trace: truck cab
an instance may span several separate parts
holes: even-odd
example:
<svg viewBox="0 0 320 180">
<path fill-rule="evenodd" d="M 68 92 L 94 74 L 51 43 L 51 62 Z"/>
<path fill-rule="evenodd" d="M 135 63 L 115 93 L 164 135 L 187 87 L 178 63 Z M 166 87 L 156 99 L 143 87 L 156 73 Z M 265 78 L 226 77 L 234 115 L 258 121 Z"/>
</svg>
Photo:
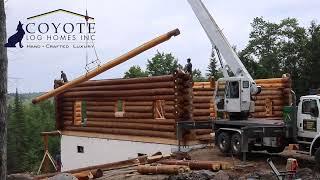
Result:
<svg viewBox="0 0 320 180">
<path fill-rule="evenodd" d="M 251 99 L 250 97 L 251 87 L 252 86 L 249 80 L 249 79 L 242 77 L 231 77 L 227 78 L 219 78 L 216 84 L 216 89 L 215 93 L 216 95 L 215 100 L 216 98 L 217 111 L 224 112 L 229 112 L 230 118 L 231 120 L 236 119 L 247 119 L 249 112 L 253 112 L 254 103 Z M 222 83 L 225 88 L 221 91 L 219 87 Z"/>
<path fill-rule="evenodd" d="M 316 151 L 319 149 L 320 145 L 320 119 L 319 115 L 320 103 L 320 95 L 310 95 L 306 96 L 302 96 L 299 103 L 297 113 L 297 138 L 299 145 L 299 147 L 301 150 L 309 152 L 310 155 L 315 155 Z M 319 155 L 320 155 L 320 150 L 318 151 Z"/>
</svg>

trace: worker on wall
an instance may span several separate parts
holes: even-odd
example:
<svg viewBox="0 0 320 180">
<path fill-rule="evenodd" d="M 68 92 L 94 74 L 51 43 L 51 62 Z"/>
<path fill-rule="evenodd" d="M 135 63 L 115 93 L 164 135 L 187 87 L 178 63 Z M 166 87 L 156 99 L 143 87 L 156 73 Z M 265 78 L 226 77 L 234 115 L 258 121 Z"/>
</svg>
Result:
<svg viewBox="0 0 320 180">
<path fill-rule="evenodd" d="M 188 73 L 192 75 L 192 67 L 191 60 L 189 57 L 187 60 L 187 64 L 185 66 L 184 70 L 187 74 Z"/>
<path fill-rule="evenodd" d="M 65 83 L 67 83 L 68 82 L 66 74 L 62 71 L 61 72 L 61 80 Z"/>
</svg>

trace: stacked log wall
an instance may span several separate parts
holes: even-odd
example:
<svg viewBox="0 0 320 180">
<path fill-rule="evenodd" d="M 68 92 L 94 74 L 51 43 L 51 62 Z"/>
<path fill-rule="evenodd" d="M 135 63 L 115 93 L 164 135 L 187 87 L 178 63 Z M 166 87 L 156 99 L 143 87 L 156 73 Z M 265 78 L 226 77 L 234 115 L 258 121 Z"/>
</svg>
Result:
<svg viewBox="0 0 320 180">
<path fill-rule="evenodd" d="M 262 91 L 259 95 L 252 97 L 256 99 L 255 102 L 255 112 L 251 113 L 250 116 L 256 118 L 276 118 L 281 119 L 282 115 L 283 107 L 292 104 L 291 94 L 292 84 L 290 77 L 283 77 L 281 78 L 257 79 L 255 81 L 257 85 L 261 86 Z M 193 88 L 193 93 L 194 109 L 201 108 L 207 108 L 209 105 L 200 104 L 200 102 L 204 102 L 208 103 L 210 98 L 210 111 L 213 107 L 213 112 L 211 112 L 213 116 L 209 117 L 216 117 L 216 107 L 214 104 L 214 94 L 215 86 L 210 86 L 211 82 L 195 82 Z M 199 116 L 197 109 L 193 111 L 194 120 L 203 120 L 208 119 L 208 113 L 203 117 Z M 217 92 L 223 95 L 225 87 L 226 86 L 222 83 L 218 85 L 219 91 Z M 203 92 L 207 90 L 209 92 Z M 212 98 L 209 97 L 212 95 Z"/>
<path fill-rule="evenodd" d="M 193 113 L 192 111 L 194 121 L 207 121 L 207 120 L 216 118 L 216 112 L 214 104 L 214 91 L 215 83 L 213 82 L 194 82 L 193 85 Z M 209 140 L 213 138 L 209 135 L 212 131 L 212 129 L 201 129 L 197 130 L 194 130 L 196 137 L 197 140 Z"/>
<path fill-rule="evenodd" d="M 191 105 L 191 99 L 188 88 L 190 89 L 190 79 L 189 75 L 177 71 L 172 75 L 126 79 L 100 80 L 94 80 L 85 82 L 75 87 L 70 89 L 59 96 L 59 108 L 57 108 L 57 113 L 62 120 L 63 126 L 58 126 L 64 130 L 90 132 L 107 134 L 140 136 L 176 139 L 176 130 L 175 125 L 176 121 L 185 119 L 191 117 L 191 109 L 184 108 Z M 75 104 L 80 101 L 85 103 L 85 118 L 79 110 L 75 110 Z M 80 117 L 85 120 L 80 125 L 74 122 Z M 155 111 L 157 103 L 160 102 L 160 107 Z M 118 109 L 119 103 L 123 110 Z M 156 113 L 160 116 L 157 117 Z"/>
<path fill-rule="evenodd" d="M 260 94 L 256 96 L 255 107 L 255 112 L 251 113 L 252 117 L 259 118 L 273 118 L 282 119 L 282 115 L 283 107 L 286 106 L 290 105 L 292 102 L 291 96 L 292 82 L 290 78 L 288 77 L 284 77 L 280 78 L 260 79 L 255 80 L 256 84 L 261 86 L 262 90 Z"/>
</svg>

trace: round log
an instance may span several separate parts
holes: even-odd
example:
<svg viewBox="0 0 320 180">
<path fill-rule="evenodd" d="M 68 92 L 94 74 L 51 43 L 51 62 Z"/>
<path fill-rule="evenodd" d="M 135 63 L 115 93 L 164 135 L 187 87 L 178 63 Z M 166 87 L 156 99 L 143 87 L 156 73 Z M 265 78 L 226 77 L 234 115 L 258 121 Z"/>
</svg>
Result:
<svg viewBox="0 0 320 180">
<path fill-rule="evenodd" d="M 121 100 L 138 101 L 146 101 L 163 100 L 167 100 L 171 101 L 176 100 L 176 97 L 173 95 L 159 95 L 155 96 L 142 96 L 124 97 L 74 97 L 64 98 L 64 101 L 68 102 L 81 101 L 99 101 L 101 102 L 115 100 Z"/>
<path fill-rule="evenodd" d="M 69 106 L 63 106 L 62 109 L 64 111 L 73 111 L 73 107 L 71 106 L 67 107 Z"/>
<path fill-rule="evenodd" d="M 193 91 L 208 91 L 213 92 L 216 90 L 213 88 L 203 88 L 193 87 Z"/>
<path fill-rule="evenodd" d="M 168 105 L 164 106 L 164 111 L 170 113 L 174 112 L 175 111 L 175 107 L 173 106 L 166 106 Z"/>
<path fill-rule="evenodd" d="M 124 109 L 126 112 L 153 112 L 153 106 L 128 106 L 127 103 Z"/>
<path fill-rule="evenodd" d="M 64 97 L 118 97 L 137 96 L 144 96 L 148 95 L 152 96 L 157 95 L 170 95 L 174 94 L 174 89 L 172 88 L 160 88 L 156 89 L 150 89 L 144 90 L 146 89 L 134 90 L 129 90 L 109 91 L 86 91 L 70 92 L 66 92 L 61 95 Z"/>
<path fill-rule="evenodd" d="M 274 95 L 283 95 L 283 91 L 280 89 L 268 89 L 264 90 L 264 88 L 258 96 Z"/>
<path fill-rule="evenodd" d="M 116 85 L 92 86 L 87 86 L 75 87 L 68 90 L 67 92 L 76 91 L 105 91 L 124 90 L 129 90 L 146 89 L 165 88 L 172 88 L 176 85 L 175 84 L 173 81 L 170 81 L 166 82 L 153 82 L 145 83 L 127 84 Z"/>
<path fill-rule="evenodd" d="M 139 102 L 135 101 L 127 101 L 125 102 L 126 106 L 152 106 L 154 102 L 152 101 L 137 101 Z"/>
<path fill-rule="evenodd" d="M 173 101 L 165 101 L 165 105 L 174 105 L 177 104 Z"/>
<path fill-rule="evenodd" d="M 174 132 L 166 132 L 158 131 L 144 130 L 140 130 L 134 129 L 136 130 L 126 129 L 118 129 L 112 128 L 90 127 L 72 126 L 68 126 L 64 128 L 64 130 L 79 131 L 89 132 L 100 133 L 112 134 L 121 135 L 126 135 L 141 136 L 166 138 L 175 139 L 176 137 Z"/>
<path fill-rule="evenodd" d="M 193 91 L 193 95 L 196 96 L 206 96 L 213 97 L 213 93 L 214 94 L 212 90 L 212 92 L 210 91 Z"/>
<path fill-rule="evenodd" d="M 115 113 L 113 112 L 101 112 L 87 111 L 86 114 L 87 114 L 87 118 L 94 117 L 109 118 L 113 118 L 115 117 Z"/>
<path fill-rule="evenodd" d="M 94 118 L 90 117 L 86 120 L 88 121 L 92 121 L 107 122 L 122 122 L 133 123 L 150 124 L 156 124 L 171 125 L 171 126 L 175 124 L 175 119 L 142 119 L 134 118 L 136 119 L 122 118 Z"/>
<path fill-rule="evenodd" d="M 166 117 L 164 118 L 171 119 L 176 119 L 178 115 L 177 115 L 174 113 L 168 113 L 166 112 L 164 116 Z"/>
<path fill-rule="evenodd" d="M 257 83 L 255 84 L 263 84 L 272 83 L 270 84 L 277 83 L 288 83 L 290 82 L 290 78 L 286 77 L 287 78 L 275 78 L 263 79 L 259 79 L 253 80 Z"/>
<path fill-rule="evenodd" d="M 92 101 L 86 101 L 87 106 L 114 106 L 115 104 L 115 102 L 114 101 L 110 102 L 106 102 Z"/>
<path fill-rule="evenodd" d="M 196 116 L 210 116 L 211 111 L 208 109 L 194 109 L 193 111 L 193 115 Z"/>
<path fill-rule="evenodd" d="M 62 115 L 65 116 L 72 116 L 73 115 L 73 111 L 62 111 Z"/>
<path fill-rule="evenodd" d="M 194 97 L 193 99 L 193 103 L 210 103 L 211 98 L 203 97 Z"/>
<path fill-rule="evenodd" d="M 209 103 L 194 103 L 193 105 L 194 109 L 209 109 L 211 106 L 211 104 Z"/>
<path fill-rule="evenodd" d="M 175 127 L 171 125 L 167 125 L 151 124 L 132 123 L 118 122 L 111 122 L 87 121 L 86 124 L 86 126 L 91 127 L 98 127 L 111 128 L 130 129 L 150 130 L 159 131 L 164 131 L 171 132 L 175 131 Z"/>
<path fill-rule="evenodd" d="M 273 84 L 256 84 L 262 87 L 263 88 L 286 88 L 290 87 L 290 84 L 275 83 L 271 83 Z"/>
<path fill-rule="evenodd" d="M 125 79 L 116 79 L 98 80 L 92 80 L 84 82 L 76 86 L 76 87 L 91 86 L 99 86 L 112 85 L 116 85 L 125 84 L 123 85 L 130 84 L 144 83 L 157 82 L 162 82 L 173 81 L 174 79 L 173 75 L 164 75 L 162 76 L 156 76 L 144 77 Z"/>
<path fill-rule="evenodd" d="M 124 115 L 124 117 L 129 118 L 154 118 L 153 112 L 146 112 L 142 113 L 132 112 L 125 112 Z M 172 119 L 171 117 L 170 119 Z"/>
<path fill-rule="evenodd" d="M 114 112 L 115 108 L 115 106 L 87 106 L 86 109 L 87 111 L 102 112 Z"/>
<path fill-rule="evenodd" d="M 135 48 L 128 52 L 102 65 L 71 81 L 44 94 L 33 99 L 32 102 L 34 104 L 39 103 L 39 102 L 58 95 L 69 89 L 89 80 L 90 79 L 126 61 L 151 48 L 157 45 L 170 39 L 171 37 L 176 36 L 180 34 L 180 30 L 176 29 L 172 31 L 171 31 L 143 44 L 136 48 Z"/>
<path fill-rule="evenodd" d="M 257 96 L 256 97 L 257 100 L 263 100 L 268 99 L 275 100 L 273 99 L 278 100 L 279 100 L 283 98 L 283 96 L 281 95 L 264 95 L 266 96 L 262 95 L 264 96 L 259 95 Z"/>
<path fill-rule="evenodd" d="M 64 104 L 62 105 L 67 107 L 71 106 L 73 107 L 74 106 L 74 102 L 63 102 L 60 104 Z"/>
<path fill-rule="evenodd" d="M 170 174 L 170 175 L 174 174 L 178 174 L 188 172 L 190 171 L 190 169 L 186 164 L 185 166 L 181 165 L 159 165 L 155 166 L 145 165 L 140 165 L 137 167 L 137 171 L 141 174 L 155 174 L 153 175 L 162 174 Z"/>
<path fill-rule="evenodd" d="M 193 82 L 194 86 L 201 85 L 209 85 L 209 87 L 211 83 L 209 82 Z"/>
<path fill-rule="evenodd" d="M 64 114 L 63 119 L 68 120 L 73 120 L 73 116 L 69 116 L 65 115 Z"/>
<path fill-rule="evenodd" d="M 190 166 L 188 167 L 192 170 L 213 170 L 213 167 L 217 167 L 218 169 L 216 170 L 220 170 L 220 166 L 224 163 L 220 161 L 206 161 L 188 160 L 183 160 L 165 159 L 167 160 L 162 160 L 158 162 L 162 164 L 173 165 L 183 165 Z"/>
</svg>

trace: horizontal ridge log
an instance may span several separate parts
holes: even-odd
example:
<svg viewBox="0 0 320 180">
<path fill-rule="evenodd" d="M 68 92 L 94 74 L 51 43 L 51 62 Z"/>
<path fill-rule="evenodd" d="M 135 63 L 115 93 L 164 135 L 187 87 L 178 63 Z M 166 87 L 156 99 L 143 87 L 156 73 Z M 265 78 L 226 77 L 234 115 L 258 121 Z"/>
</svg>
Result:
<svg viewBox="0 0 320 180">
<path fill-rule="evenodd" d="M 174 89 L 172 88 L 159 88 L 157 89 L 151 89 L 143 90 L 145 89 L 139 90 L 129 90 L 109 91 L 86 91 L 70 92 L 66 92 L 61 95 L 64 97 L 85 97 L 83 96 L 92 97 L 112 97 L 116 96 L 118 97 L 137 96 L 144 96 L 148 95 L 152 96 L 157 95 L 173 95 L 174 93 Z"/>
<path fill-rule="evenodd" d="M 100 133 L 112 134 L 123 135 L 145 136 L 156 137 L 161 137 L 166 138 L 175 139 L 176 137 L 174 132 L 164 132 L 160 131 L 142 130 L 138 130 L 124 129 L 106 128 L 87 127 L 75 126 L 68 126 L 64 128 L 64 130 L 77 131 L 91 132 Z"/>
<path fill-rule="evenodd" d="M 172 101 L 177 99 L 176 98 L 174 95 L 158 95 L 154 96 L 142 96 L 124 97 L 72 97 L 64 98 L 64 101 L 70 102 L 79 101 L 101 101 L 99 102 L 107 101 L 122 100 L 139 101 L 146 101 L 163 100 L 168 100 Z"/>
<path fill-rule="evenodd" d="M 175 80 L 174 79 L 173 75 L 164 75 L 162 76 L 156 76 L 144 77 L 125 79 L 112 79 L 96 80 L 92 80 L 84 82 L 76 86 L 76 87 L 91 86 L 111 85 L 130 84 L 143 83 L 158 82 L 171 81 Z"/>
<path fill-rule="evenodd" d="M 175 84 L 173 81 L 169 81 L 167 82 L 153 82 L 145 83 L 129 84 L 111 85 L 90 86 L 84 86 L 71 88 L 71 89 L 66 92 L 83 91 L 102 91 L 121 90 L 129 90 L 146 89 L 165 88 L 172 88 L 176 85 Z"/>
<path fill-rule="evenodd" d="M 122 122 L 135 123 L 152 124 L 157 124 L 170 125 L 174 125 L 175 123 L 175 119 L 140 119 L 134 118 L 136 119 L 124 118 L 94 118 L 90 117 L 86 120 L 88 121 L 92 121 L 107 122 Z"/>
<path fill-rule="evenodd" d="M 164 131 L 171 132 L 175 131 L 175 127 L 173 125 L 169 125 L 151 124 L 134 123 L 116 122 L 111 122 L 87 121 L 86 124 L 86 126 L 91 127 L 100 127 L 111 128 L 130 129 L 150 130 L 157 131 Z"/>
</svg>

